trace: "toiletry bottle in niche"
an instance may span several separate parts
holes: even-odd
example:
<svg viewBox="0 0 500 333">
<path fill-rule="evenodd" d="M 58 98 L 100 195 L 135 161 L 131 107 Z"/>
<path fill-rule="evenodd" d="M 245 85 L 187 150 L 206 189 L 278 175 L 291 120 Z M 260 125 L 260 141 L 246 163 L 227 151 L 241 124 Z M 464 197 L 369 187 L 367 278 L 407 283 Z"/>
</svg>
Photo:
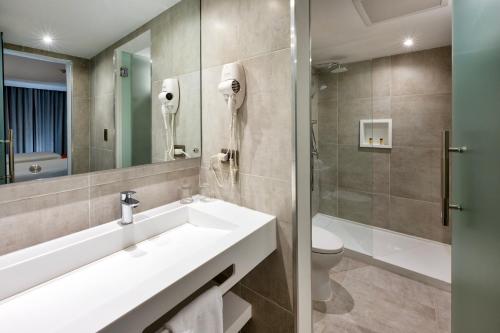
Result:
<svg viewBox="0 0 500 333">
<path fill-rule="evenodd" d="M 373 144 L 373 138 L 370 137 L 369 140 L 369 144 Z"/>
<path fill-rule="evenodd" d="M 385 139 L 381 138 L 379 140 L 380 145 L 383 145 L 384 144 L 384 140 Z"/>
</svg>

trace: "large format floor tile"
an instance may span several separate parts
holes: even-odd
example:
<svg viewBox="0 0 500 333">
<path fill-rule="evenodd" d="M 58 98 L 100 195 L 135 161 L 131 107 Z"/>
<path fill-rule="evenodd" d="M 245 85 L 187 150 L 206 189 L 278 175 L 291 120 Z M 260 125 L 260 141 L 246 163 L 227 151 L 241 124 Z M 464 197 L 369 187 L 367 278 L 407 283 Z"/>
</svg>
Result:
<svg viewBox="0 0 500 333">
<path fill-rule="evenodd" d="M 449 293 L 376 267 L 345 257 L 331 272 L 330 277 L 335 296 L 328 302 L 314 303 L 314 333 L 413 333 L 446 333 L 450 332 L 450 301 L 451 297 Z"/>
</svg>

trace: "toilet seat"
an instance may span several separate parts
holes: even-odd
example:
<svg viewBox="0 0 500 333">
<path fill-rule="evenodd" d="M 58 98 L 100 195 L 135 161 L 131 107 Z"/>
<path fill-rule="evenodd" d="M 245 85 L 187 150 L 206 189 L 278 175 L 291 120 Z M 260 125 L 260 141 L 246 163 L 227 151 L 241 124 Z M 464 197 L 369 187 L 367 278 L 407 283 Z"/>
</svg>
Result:
<svg viewBox="0 0 500 333">
<path fill-rule="evenodd" d="M 312 251 L 316 253 L 325 254 L 334 254 L 339 253 L 343 251 L 343 244 L 342 240 L 330 231 L 324 228 L 312 225 Z"/>
</svg>

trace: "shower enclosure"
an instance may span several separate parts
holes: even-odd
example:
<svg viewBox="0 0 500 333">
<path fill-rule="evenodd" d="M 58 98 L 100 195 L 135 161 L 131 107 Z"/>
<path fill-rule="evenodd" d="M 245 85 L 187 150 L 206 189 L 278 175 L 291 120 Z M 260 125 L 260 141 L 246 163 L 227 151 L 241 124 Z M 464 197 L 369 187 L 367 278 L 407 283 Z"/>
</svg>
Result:
<svg viewBox="0 0 500 333">
<path fill-rule="evenodd" d="M 416 275 L 425 280 L 449 287 L 451 279 L 450 255 L 451 227 L 442 225 L 440 218 L 441 182 L 441 134 L 451 128 L 451 48 L 447 46 L 415 52 L 399 54 L 341 64 L 329 62 L 313 65 L 311 96 L 311 106 L 314 177 L 312 200 L 313 224 L 327 228 L 343 240 L 346 251 L 373 259 L 396 268 L 399 273 Z M 438 72 L 437 82 L 430 72 Z"/>
</svg>

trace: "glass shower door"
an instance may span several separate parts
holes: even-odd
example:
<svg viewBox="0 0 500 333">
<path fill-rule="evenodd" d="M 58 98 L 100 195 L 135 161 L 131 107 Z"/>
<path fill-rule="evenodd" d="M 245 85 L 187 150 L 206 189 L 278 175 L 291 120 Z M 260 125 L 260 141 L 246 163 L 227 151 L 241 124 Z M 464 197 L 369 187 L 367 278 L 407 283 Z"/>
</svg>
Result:
<svg viewBox="0 0 500 333">
<path fill-rule="evenodd" d="M 454 106 L 453 127 L 453 143 L 460 146 L 466 145 L 468 149 L 464 154 L 453 154 L 452 185 L 452 200 L 463 207 L 462 211 L 452 211 L 453 231 L 452 264 L 452 332 L 457 333 L 480 332 L 500 332 L 500 317 L 497 312 L 500 307 L 500 223 L 498 206 L 500 201 L 500 76 L 500 2 L 489 0 L 462 0 L 453 2 L 453 102 Z"/>
<path fill-rule="evenodd" d="M 347 64 L 330 62 L 314 65 L 312 78 L 311 99 L 313 170 L 312 213 L 313 225 L 324 226 L 343 240 L 345 247 L 369 256 L 373 255 L 372 229 L 369 227 L 377 225 L 374 213 L 374 202 L 377 198 L 374 188 L 374 161 L 381 152 L 371 147 L 376 143 L 372 129 L 368 128 L 365 134 L 367 142 L 364 146 L 360 141 L 360 122 L 372 123 L 374 116 L 382 116 L 374 111 L 380 109 L 378 100 L 373 99 L 373 68 L 371 59 Z"/>
</svg>

